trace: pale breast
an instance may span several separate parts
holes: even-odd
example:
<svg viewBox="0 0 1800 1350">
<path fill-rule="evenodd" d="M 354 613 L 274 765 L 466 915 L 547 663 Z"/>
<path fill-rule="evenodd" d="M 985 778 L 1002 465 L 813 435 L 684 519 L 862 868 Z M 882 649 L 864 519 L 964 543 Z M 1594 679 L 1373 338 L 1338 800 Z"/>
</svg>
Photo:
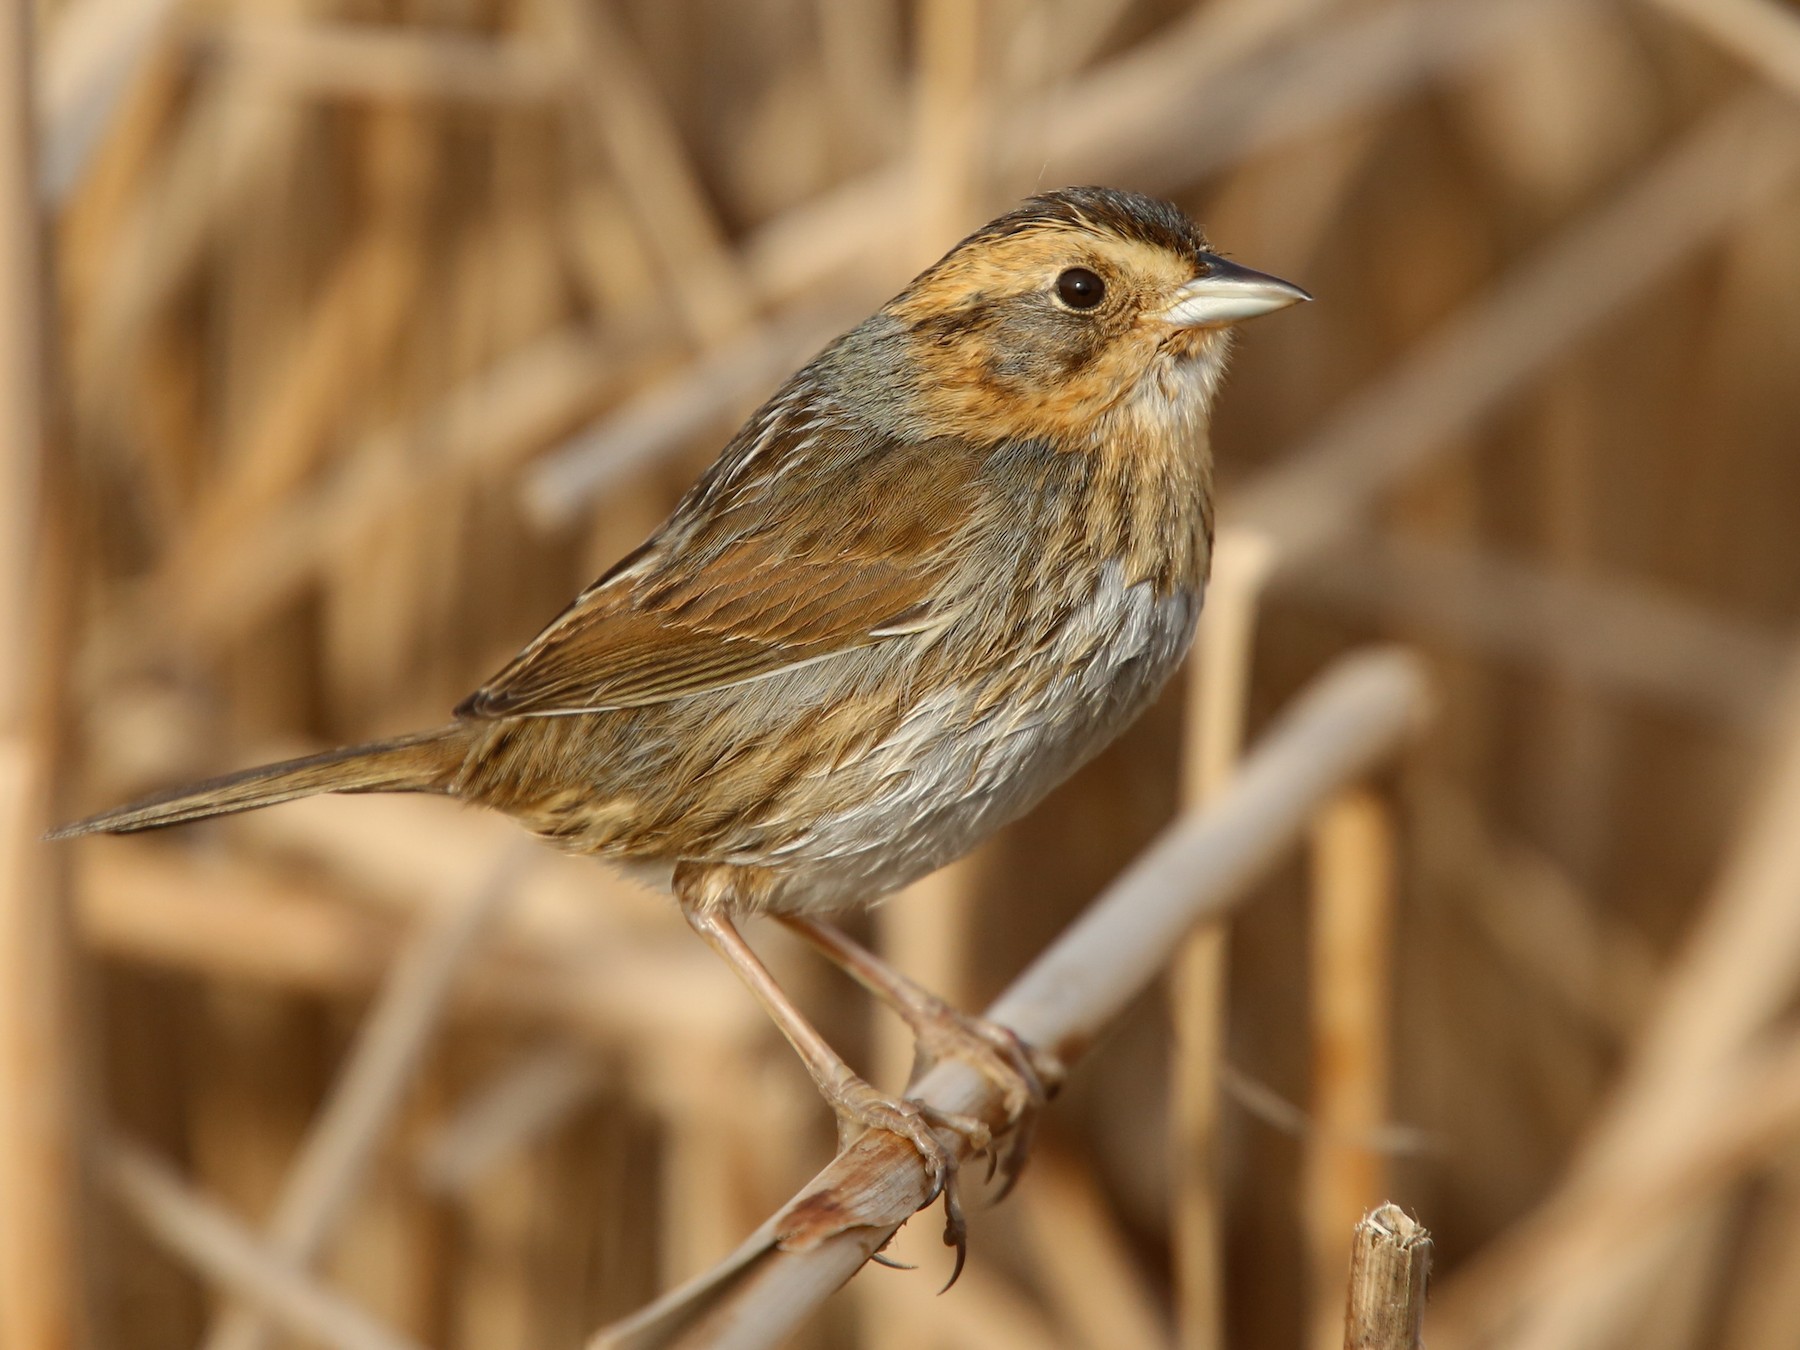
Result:
<svg viewBox="0 0 1800 1350">
<path fill-rule="evenodd" d="M 779 910 L 822 910 L 875 900 L 948 862 L 1026 811 L 1118 735 L 1144 709 L 1174 670 L 1190 642 L 1201 602 L 1198 592 L 1182 590 L 1159 595 L 1150 583 L 1127 584 L 1122 566 L 1105 564 L 1086 603 L 1074 607 L 1019 668 L 1017 682 L 1001 698 L 989 683 L 973 679 L 938 688 L 912 705 L 896 726 L 851 763 L 836 765 L 828 792 L 795 794 L 798 814 L 833 798 L 777 849 L 735 859 L 746 864 L 777 864 L 784 875 L 766 905 Z"/>
</svg>

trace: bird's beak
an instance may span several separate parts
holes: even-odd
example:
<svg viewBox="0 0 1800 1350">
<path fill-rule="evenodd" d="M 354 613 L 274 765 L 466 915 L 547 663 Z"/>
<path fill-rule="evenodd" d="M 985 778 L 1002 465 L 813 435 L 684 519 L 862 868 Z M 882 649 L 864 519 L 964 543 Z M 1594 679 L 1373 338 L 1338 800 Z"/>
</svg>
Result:
<svg viewBox="0 0 1800 1350">
<path fill-rule="evenodd" d="M 1314 298 L 1307 291 L 1284 280 L 1246 268 L 1212 254 L 1202 254 L 1204 274 L 1179 288 L 1172 303 L 1160 316 L 1164 321 L 1179 328 L 1205 328 L 1226 326 Z"/>
</svg>

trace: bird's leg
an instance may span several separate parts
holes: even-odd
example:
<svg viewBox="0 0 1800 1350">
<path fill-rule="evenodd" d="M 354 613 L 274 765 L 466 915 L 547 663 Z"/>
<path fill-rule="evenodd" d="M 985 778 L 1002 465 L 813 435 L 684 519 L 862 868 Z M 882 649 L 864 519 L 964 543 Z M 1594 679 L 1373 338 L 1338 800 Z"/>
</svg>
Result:
<svg viewBox="0 0 1800 1350">
<path fill-rule="evenodd" d="M 956 1269 L 960 1273 L 966 1248 L 966 1230 L 957 1175 L 957 1157 L 934 1132 L 933 1122 L 965 1134 L 977 1133 L 986 1144 L 986 1126 L 976 1120 L 932 1113 L 932 1119 L 918 1104 L 886 1096 L 855 1074 L 787 996 L 732 922 L 722 914 L 683 907 L 686 920 L 733 968 L 795 1049 L 839 1121 L 841 1145 L 856 1135 L 858 1127 L 887 1130 L 915 1146 L 932 1175 L 931 1199 L 943 1194 L 946 1212 L 945 1244 L 957 1248 Z"/>
<path fill-rule="evenodd" d="M 1038 1116 L 1053 1091 L 1061 1085 L 1064 1069 L 1053 1056 L 1029 1046 L 1011 1029 L 989 1020 L 964 1013 L 873 954 L 834 926 L 803 917 L 780 916 L 783 923 L 806 940 L 903 1019 L 912 1030 L 921 1059 L 928 1064 L 947 1057 L 971 1064 L 1001 1090 L 1014 1139 L 999 1163 L 1002 1176 L 1001 1196 L 1011 1189 L 1027 1159 Z"/>
</svg>

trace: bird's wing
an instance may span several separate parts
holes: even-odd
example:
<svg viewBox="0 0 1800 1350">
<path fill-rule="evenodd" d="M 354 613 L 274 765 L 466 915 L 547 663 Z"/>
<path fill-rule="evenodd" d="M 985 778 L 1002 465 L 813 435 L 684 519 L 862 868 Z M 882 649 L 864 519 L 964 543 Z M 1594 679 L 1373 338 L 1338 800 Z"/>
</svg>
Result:
<svg viewBox="0 0 1800 1350">
<path fill-rule="evenodd" d="M 949 544 L 974 509 L 982 456 L 956 442 L 900 443 L 851 418 L 820 412 L 816 401 L 779 398 L 749 423 L 653 538 L 589 588 L 494 678 L 456 709 L 460 716 L 484 718 L 563 714 L 641 706 L 733 685 L 869 644 L 932 623 L 933 598 L 950 560 Z"/>
</svg>

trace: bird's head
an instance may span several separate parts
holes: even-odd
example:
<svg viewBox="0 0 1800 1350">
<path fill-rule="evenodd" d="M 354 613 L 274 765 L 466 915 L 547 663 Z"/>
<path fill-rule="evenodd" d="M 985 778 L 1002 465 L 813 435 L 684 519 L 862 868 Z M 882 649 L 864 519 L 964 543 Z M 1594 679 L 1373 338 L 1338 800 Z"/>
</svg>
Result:
<svg viewBox="0 0 1800 1350">
<path fill-rule="evenodd" d="M 883 309 L 877 320 L 902 350 L 909 418 L 933 434 L 985 439 L 1030 434 L 1073 445 L 1091 442 L 1123 415 L 1174 431 L 1203 423 L 1223 369 L 1232 324 L 1311 298 L 1297 286 L 1228 262 L 1213 252 L 1201 230 L 1174 205 L 1139 195 L 1092 187 L 1064 189 L 1035 197 L 966 238 Z"/>
</svg>

